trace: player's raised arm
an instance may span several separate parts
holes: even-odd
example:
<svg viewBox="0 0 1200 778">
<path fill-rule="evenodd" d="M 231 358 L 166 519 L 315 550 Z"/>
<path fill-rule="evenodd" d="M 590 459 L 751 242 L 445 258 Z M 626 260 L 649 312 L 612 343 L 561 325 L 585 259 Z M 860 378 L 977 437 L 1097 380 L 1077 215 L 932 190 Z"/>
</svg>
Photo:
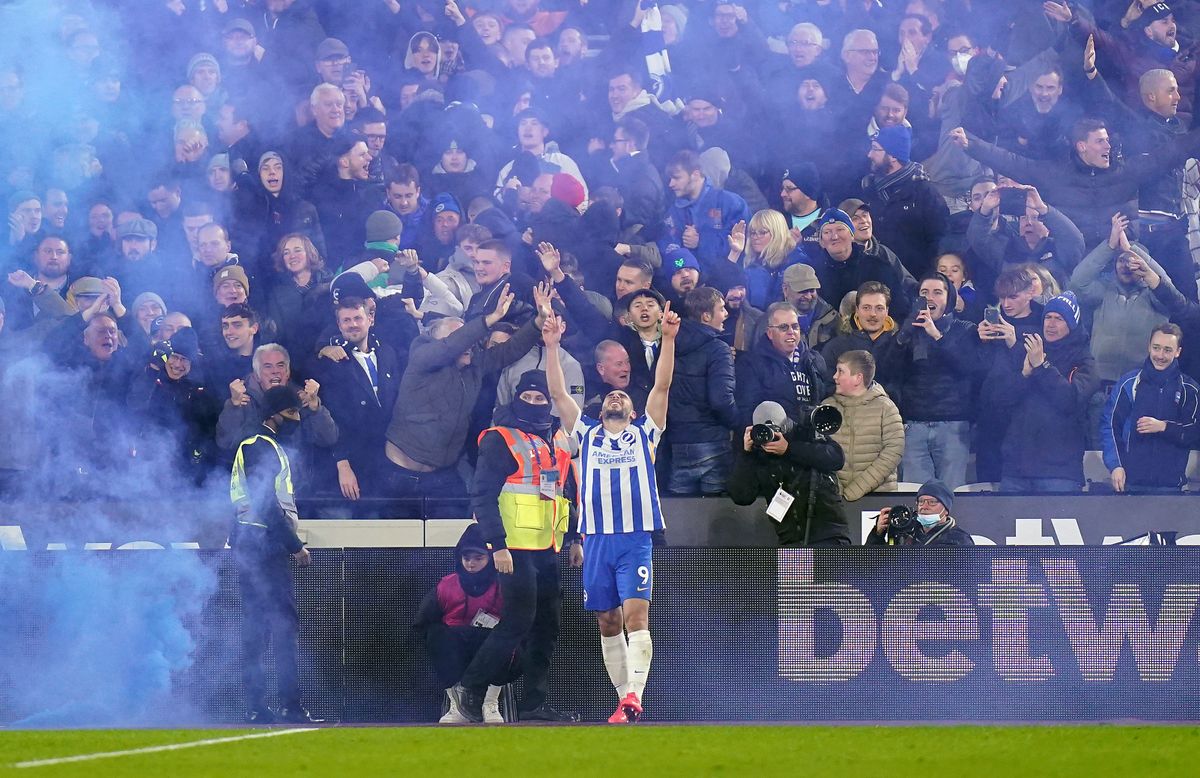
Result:
<svg viewBox="0 0 1200 778">
<path fill-rule="evenodd" d="M 661 338 L 659 359 L 656 368 L 654 385 L 648 397 L 646 405 L 646 414 L 659 429 L 665 429 L 667 414 L 669 391 L 673 377 L 675 350 L 675 342 L 680 326 L 680 317 L 671 308 L 669 301 L 665 307 L 661 323 L 662 338 Z"/>
<path fill-rule="evenodd" d="M 547 361 L 546 372 L 551 399 L 559 413 L 563 430 L 569 434 L 574 428 L 581 414 L 580 408 L 568 392 L 559 354 L 561 337 L 565 329 L 565 323 L 559 316 L 551 314 L 547 316 L 542 326 L 542 336 L 546 347 Z"/>
</svg>

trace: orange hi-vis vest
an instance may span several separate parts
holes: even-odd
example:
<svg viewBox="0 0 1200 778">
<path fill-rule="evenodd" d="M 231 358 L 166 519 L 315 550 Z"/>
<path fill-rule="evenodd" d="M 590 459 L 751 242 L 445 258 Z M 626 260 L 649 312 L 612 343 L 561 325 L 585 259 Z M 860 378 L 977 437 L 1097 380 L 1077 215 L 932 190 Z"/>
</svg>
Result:
<svg viewBox="0 0 1200 778">
<path fill-rule="evenodd" d="M 500 492 L 499 507 L 506 535 L 505 543 L 510 550 L 560 550 L 569 522 L 570 501 L 563 495 L 567 480 L 575 478 L 567 436 L 560 428 L 553 437 L 553 448 L 539 437 L 515 428 L 497 426 L 481 432 L 480 441 L 489 430 L 501 435 L 519 466 L 508 478 Z"/>
</svg>

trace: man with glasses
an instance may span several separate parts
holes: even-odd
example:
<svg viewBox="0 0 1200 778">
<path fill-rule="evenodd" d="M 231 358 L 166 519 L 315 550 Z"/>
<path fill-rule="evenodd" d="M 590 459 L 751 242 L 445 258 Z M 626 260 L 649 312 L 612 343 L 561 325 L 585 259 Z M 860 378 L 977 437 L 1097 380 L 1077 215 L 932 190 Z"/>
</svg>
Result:
<svg viewBox="0 0 1200 778">
<path fill-rule="evenodd" d="M 890 522 L 892 508 L 884 508 L 877 518 L 875 527 L 864 542 L 869 546 L 894 545 L 947 546 L 974 546 L 974 541 L 971 535 L 957 526 L 957 521 L 950 514 L 954 498 L 953 491 L 939 480 L 930 480 L 923 485 L 918 492 L 916 504 L 916 525 L 910 531 L 901 531 L 893 528 Z"/>
<path fill-rule="evenodd" d="M 827 395 L 829 389 L 822 377 L 826 369 L 824 358 L 804 342 L 799 315 L 792 303 L 778 302 L 768 306 L 764 317 L 767 323 L 764 335 L 755 342 L 750 350 L 738 354 L 736 362 L 736 381 L 739 412 L 744 424 L 748 424 L 755 408 L 764 401 L 778 402 L 791 420 L 798 420 Z"/>
<path fill-rule="evenodd" d="M 354 119 L 353 128 L 355 136 L 365 141 L 371 160 L 368 169 L 369 180 L 380 185 L 396 171 L 400 163 L 392 156 L 383 152 L 388 136 L 386 117 L 374 107 L 367 107 L 359 110 Z"/>
<path fill-rule="evenodd" d="M 622 224 L 626 226 L 637 224 L 656 225 L 661 221 L 663 214 L 664 189 L 661 176 L 654 164 L 645 152 L 650 139 L 650 134 L 647 125 L 638 118 L 626 117 L 617 122 L 612 135 L 609 159 L 599 163 L 593 161 L 594 175 L 598 187 L 611 186 L 617 189 L 623 199 Z"/>
<path fill-rule="evenodd" d="M 876 34 L 866 29 L 851 30 L 844 38 L 841 50 L 841 59 L 844 67 L 843 78 L 835 80 L 829 96 L 831 105 L 840 107 L 843 126 L 866 126 L 886 84 L 890 83 L 890 76 L 879 67 L 880 49 Z"/>
<path fill-rule="evenodd" d="M 207 105 L 203 95 L 196 87 L 188 84 L 179 87 L 173 92 L 171 109 L 173 121 L 178 122 L 186 120 L 200 122 L 205 114 Z"/>
<path fill-rule="evenodd" d="M 809 347 L 818 348 L 836 336 L 840 330 L 841 318 L 840 313 L 818 294 L 822 285 L 811 265 L 800 263 L 789 266 L 783 273 L 782 292 L 785 301 L 791 304 L 798 314 L 804 337 Z"/>
<path fill-rule="evenodd" d="M 798 87 L 807 79 L 826 76 L 832 68 L 824 56 L 826 43 L 821 30 L 810 22 L 803 22 L 793 26 L 785 38 L 786 54 L 772 54 L 764 78 L 770 95 L 782 106 L 793 104 Z"/>
<path fill-rule="evenodd" d="M 823 195 L 820 173 L 811 162 L 797 160 L 787 164 L 783 171 L 780 192 L 783 212 L 793 236 L 806 252 L 814 251 L 819 235 L 818 223 L 822 216 L 821 202 Z"/>
</svg>

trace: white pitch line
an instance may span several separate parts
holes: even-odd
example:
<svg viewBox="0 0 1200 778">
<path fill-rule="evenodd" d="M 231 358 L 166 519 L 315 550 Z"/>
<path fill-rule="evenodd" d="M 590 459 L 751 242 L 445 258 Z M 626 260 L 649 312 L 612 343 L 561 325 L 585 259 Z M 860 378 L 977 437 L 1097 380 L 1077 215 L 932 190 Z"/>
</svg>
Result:
<svg viewBox="0 0 1200 778">
<path fill-rule="evenodd" d="M 319 728 L 295 728 L 221 738 L 203 740 L 117 751 L 95 753 L 48 759 L 34 760 L 15 763 L 11 766 L 17 768 L 29 768 L 118 757 L 184 749 L 254 739 L 272 737 L 316 731 Z"/>
</svg>

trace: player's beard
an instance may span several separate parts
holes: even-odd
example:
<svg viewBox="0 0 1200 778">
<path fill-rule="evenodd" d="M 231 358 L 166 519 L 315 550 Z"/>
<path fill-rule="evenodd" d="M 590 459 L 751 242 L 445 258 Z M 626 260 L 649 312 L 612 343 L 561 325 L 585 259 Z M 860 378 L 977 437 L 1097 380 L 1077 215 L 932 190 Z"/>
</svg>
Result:
<svg viewBox="0 0 1200 778">
<path fill-rule="evenodd" d="M 628 421 L 628 416 L 624 409 L 617 410 L 606 408 L 603 412 L 603 421 Z"/>
</svg>

